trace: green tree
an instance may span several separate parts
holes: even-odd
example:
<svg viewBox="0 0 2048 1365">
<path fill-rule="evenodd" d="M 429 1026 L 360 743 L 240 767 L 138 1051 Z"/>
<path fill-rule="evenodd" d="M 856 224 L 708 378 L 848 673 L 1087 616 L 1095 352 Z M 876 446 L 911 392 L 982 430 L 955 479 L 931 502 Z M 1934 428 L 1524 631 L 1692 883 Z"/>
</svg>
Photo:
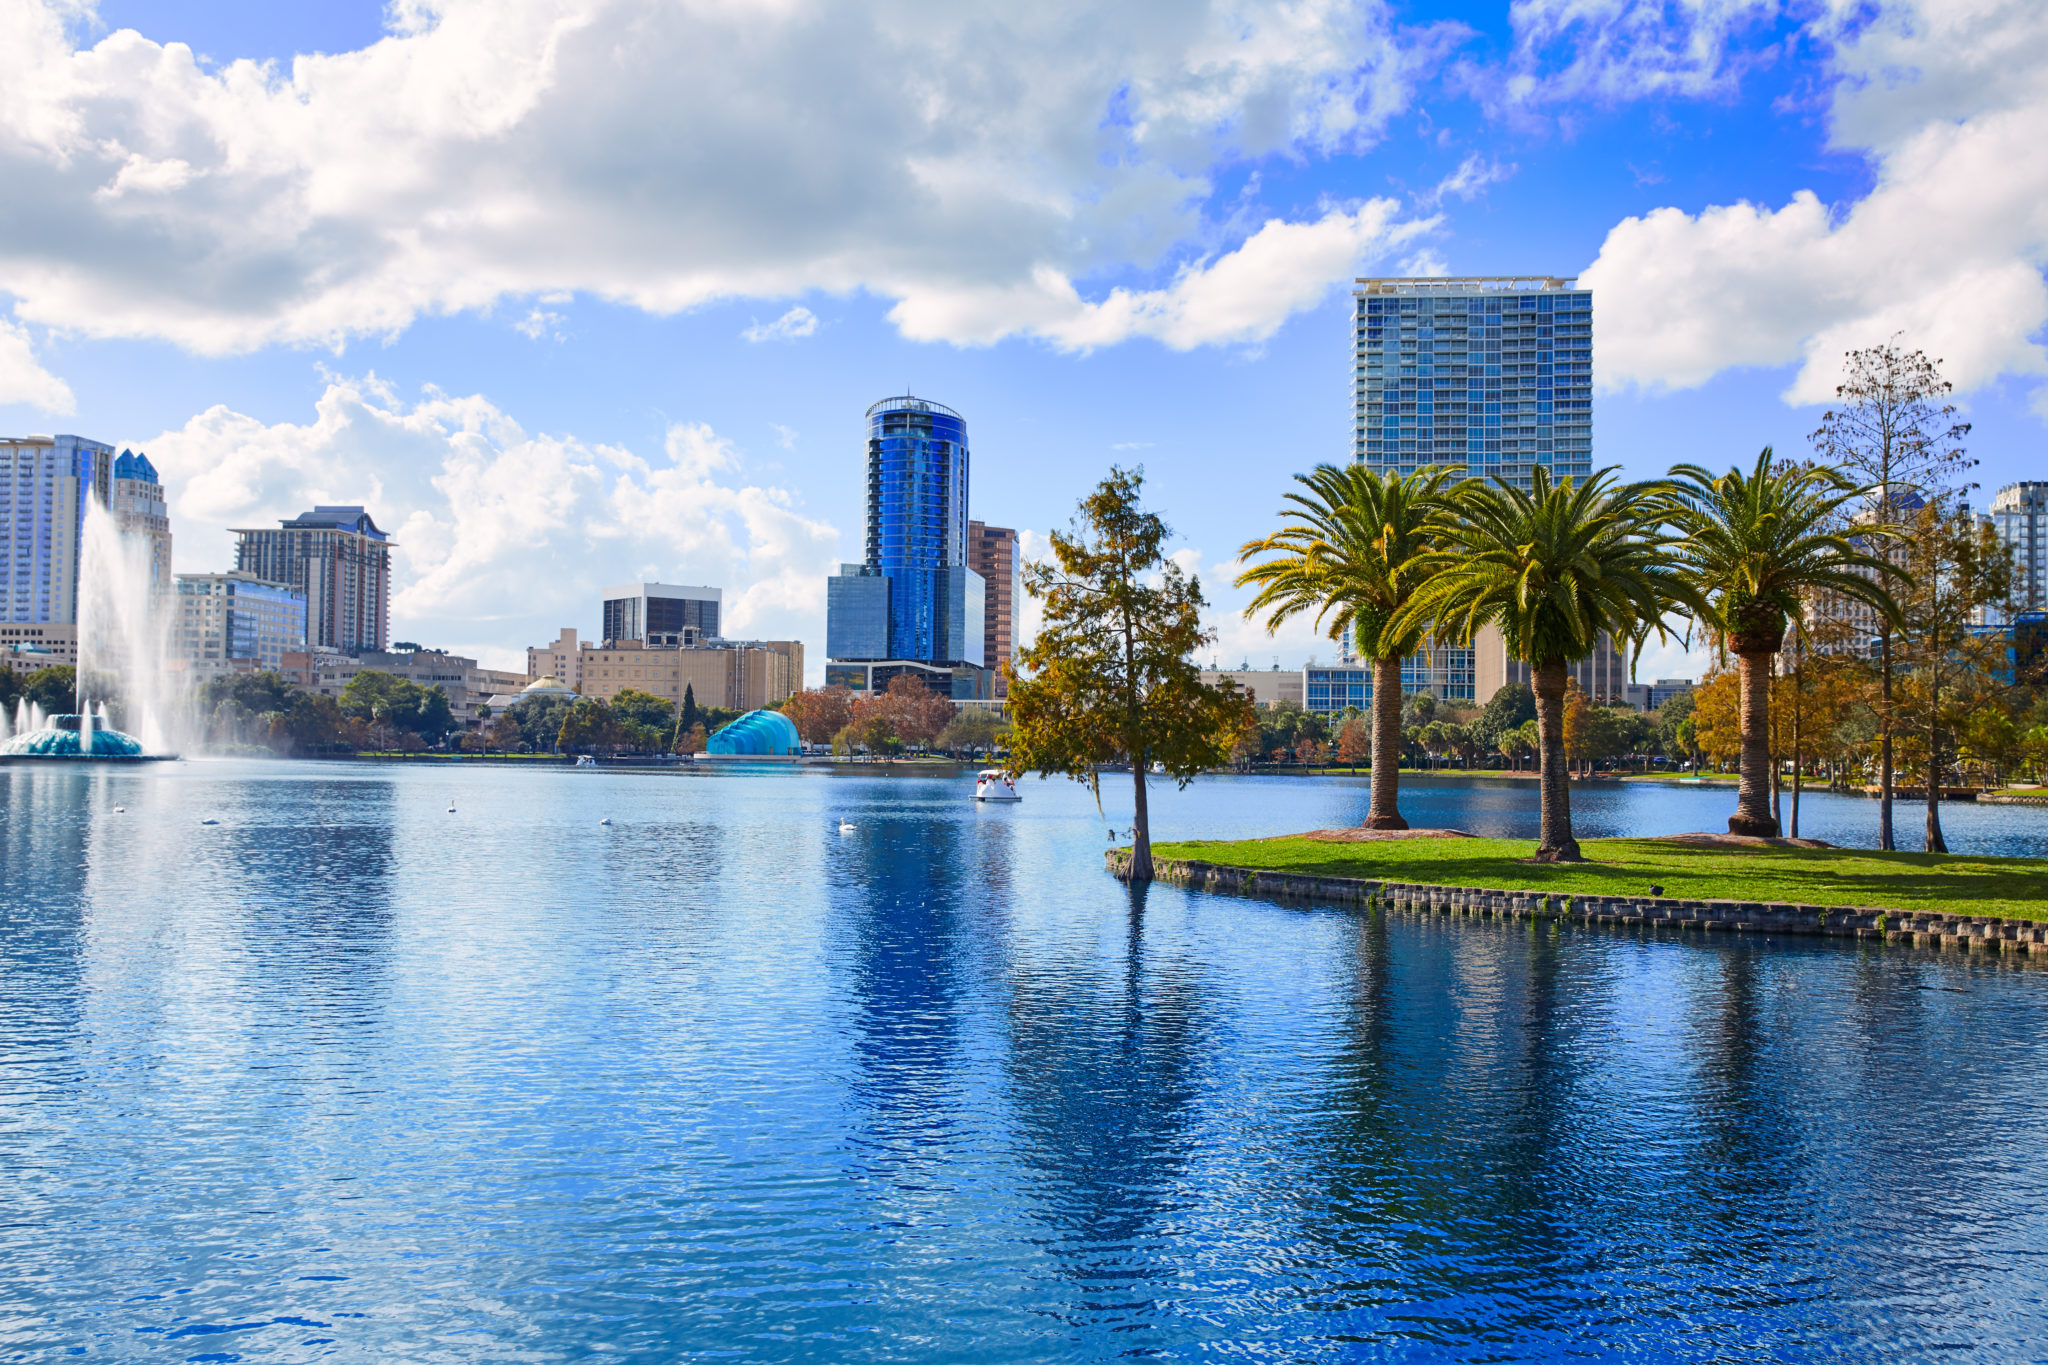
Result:
<svg viewBox="0 0 2048 1365">
<path fill-rule="evenodd" d="M 1730 833 L 1777 838 L 1781 829 L 1772 808 L 1771 686 L 1775 657 L 1785 642 L 1788 626 L 1809 598 L 1824 595 L 1869 606 L 1888 622 L 1897 622 L 1899 608 L 1886 584 L 1898 576 L 1892 561 L 1858 546 L 1837 531 L 1844 507 L 1865 492 L 1832 471 L 1812 466 L 1772 468 L 1773 452 L 1766 446 L 1747 473 L 1737 467 L 1718 477 L 1695 465 L 1680 465 L 1671 472 L 1678 483 L 1674 520 L 1682 534 L 1674 555 L 1701 600 L 1700 618 L 1737 658 L 1741 693 L 1741 743 L 1737 809 L 1728 822 Z M 1886 527 L 1865 527 L 1864 537 L 1887 535 Z"/>
<path fill-rule="evenodd" d="M 1270 535 L 1242 546 L 1239 559 L 1270 555 L 1239 574 L 1237 584 L 1259 588 L 1245 616 L 1265 615 L 1269 631 L 1298 614 L 1313 613 L 1315 624 L 1333 639 L 1354 635 L 1359 653 L 1373 664 L 1371 797 L 1365 828 L 1408 829 L 1398 809 L 1398 773 L 1402 734 L 1400 662 L 1422 643 L 1419 623 L 1394 624 L 1422 581 L 1422 560 L 1451 522 L 1462 483 L 1455 468 L 1428 467 L 1406 475 L 1376 470 L 1362 464 L 1324 465 L 1295 479 L 1307 492 L 1290 492 L 1280 516 L 1286 525 Z"/>
<path fill-rule="evenodd" d="M 21 694 L 48 714 L 70 714 L 76 708 L 76 672 L 70 665 L 54 665 L 35 670 L 28 674 L 22 685 Z"/>
<path fill-rule="evenodd" d="M 2002 639 L 1986 639 L 1969 628 L 1984 607 L 2009 607 L 2013 577 L 2011 556 L 1989 523 L 1980 523 L 1967 509 L 1941 497 L 1916 510 L 1906 532 L 1906 582 L 1900 600 L 1900 660 L 1909 670 L 1896 699 L 1925 765 L 1925 850 L 1938 853 L 1948 852 L 1938 816 L 1943 774 L 1960 730 L 1974 714 L 1990 708 L 2019 677 L 2000 678 L 2012 666 Z"/>
<path fill-rule="evenodd" d="M 531 752 L 554 752 L 558 746 L 558 737 L 567 713 L 576 698 L 559 696 L 534 696 L 522 698 L 507 709 L 507 715 L 519 728 L 522 740 Z"/>
<path fill-rule="evenodd" d="M 1488 746 L 1497 746 L 1503 736 L 1535 718 L 1535 699 L 1530 687 L 1522 684 L 1508 684 L 1498 689 L 1489 700 L 1475 724 L 1476 733 L 1481 743 Z"/>
<path fill-rule="evenodd" d="M 941 749 L 954 753 L 985 751 L 995 748 L 1006 732 L 1006 727 L 992 711 L 979 707 L 966 707 L 960 709 L 939 734 L 936 743 Z"/>
<path fill-rule="evenodd" d="M 670 729 L 675 718 L 675 706 L 668 700 L 631 687 L 622 690 L 610 700 L 610 709 L 619 719 L 642 726 L 665 731 Z"/>
<path fill-rule="evenodd" d="M 1961 445 L 1971 426 L 1956 420 L 1957 410 L 1947 399 L 1954 387 L 1940 375 L 1940 363 L 1917 350 L 1906 351 L 1896 335 L 1879 346 L 1847 352 L 1837 405 L 1829 410 L 1810 439 L 1822 463 L 1870 490 L 1866 519 L 1875 526 L 1897 526 L 1911 509 L 1938 497 L 1975 464 Z M 1879 848 L 1894 850 L 1893 811 L 1894 760 L 1893 697 L 1895 683 L 1894 622 L 1881 616 L 1878 623 Z"/>
<path fill-rule="evenodd" d="M 1602 470 L 1583 483 L 1553 481 L 1546 466 L 1533 466 L 1527 491 L 1503 480 L 1466 490 L 1461 518 L 1446 534 L 1444 545 L 1424 557 L 1429 576 L 1397 619 L 1400 625 L 1428 625 L 1440 639 L 1468 646 L 1481 625 L 1498 624 L 1510 655 L 1531 665 L 1537 714 L 1541 818 L 1537 861 L 1579 861 L 1583 857 L 1572 831 L 1562 715 L 1570 662 L 1593 653 L 1603 631 L 1638 646 L 1650 630 L 1665 634 L 1664 617 L 1676 605 L 1695 605 L 1698 596 L 1670 562 L 1671 537 L 1663 526 L 1670 502 L 1662 484 L 1616 485 L 1612 470 Z"/>
<path fill-rule="evenodd" d="M 1183 786 L 1202 770 L 1224 763 L 1227 748 L 1219 739 L 1243 724 L 1251 705 L 1232 685 L 1205 686 L 1193 652 L 1215 638 L 1200 624 L 1204 600 L 1199 583 L 1163 554 L 1169 530 L 1162 518 L 1140 506 L 1143 471 L 1115 468 L 1084 502 L 1072 530 L 1051 533 L 1052 561 L 1032 563 L 1025 574 L 1025 589 L 1044 604 L 1043 625 L 1012 674 L 1009 699 L 1014 725 L 1007 769 L 1016 776 L 1032 769 L 1087 782 L 1099 797 L 1099 765 L 1121 759 L 1131 764 L 1134 789 L 1133 844 L 1128 874 L 1135 883 L 1153 876 L 1146 785 L 1147 769 L 1156 761 Z"/>
<path fill-rule="evenodd" d="M 593 752 L 618 747 L 621 741 L 616 719 L 604 699 L 579 697 L 566 708 L 556 740 L 560 749 L 566 752 Z"/>
<path fill-rule="evenodd" d="M 706 721 L 694 697 L 694 684 L 686 683 L 685 693 L 682 704 L 677 713 L 675 725 L 675 733 L 678 739 L 691 733 Z"/>
</svg>

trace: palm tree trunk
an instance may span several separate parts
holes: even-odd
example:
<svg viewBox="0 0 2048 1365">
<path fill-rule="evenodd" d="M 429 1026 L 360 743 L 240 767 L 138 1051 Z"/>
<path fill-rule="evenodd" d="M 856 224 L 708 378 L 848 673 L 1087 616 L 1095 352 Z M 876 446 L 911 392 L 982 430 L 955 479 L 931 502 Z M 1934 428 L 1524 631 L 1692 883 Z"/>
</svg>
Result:
<svg viewBox="0 0 2048 1365">
<path fill-rule="evenodd" d="M 1398 792 L 1401 740 L 1401 718 L 1400 655 L 1394 654 L 1375 659 L 1372 703 L 1373 715 L 1371 744 L 1370 803 L 1364 828 L 1404 830 L 1410 827 L 1398 810 Z"/>
<path fill-rule="evenodd" d="M 1532 668 L 1539 739 L 1540 831 L 1536 862 L 1582 861 L 1581 849 L 1572 832 L 1569 801 L 1569 778 L 1564 745 L 1564 706 L 1568 675 L 1567 665 L 1563 659 L 1550 659 Z"/>
<path fill-rule="evenodd" d="M 1779 825 L 1771 810 L 1772 780 L 1769 726 L 1770 674 L 1771 651 L 1749 650 L 1738 654 L 1741 701 L 1741 739 L 1737 812 L 1729 818 L 1729 832 L 1740 835 L 1778 837 Z"/>
<path fill-rule="evenodd" d="M 1942 767 L 1939 743 L 1939 724 L 1932 718 L 1934 706 L 1939 702 L 1938 682 L 1931 685 L 1926 795 L 1925 851 L 1931 853 L 1948 853 L 1940 823 L 1938 805 L 1942 787 Z"/>
</svg>

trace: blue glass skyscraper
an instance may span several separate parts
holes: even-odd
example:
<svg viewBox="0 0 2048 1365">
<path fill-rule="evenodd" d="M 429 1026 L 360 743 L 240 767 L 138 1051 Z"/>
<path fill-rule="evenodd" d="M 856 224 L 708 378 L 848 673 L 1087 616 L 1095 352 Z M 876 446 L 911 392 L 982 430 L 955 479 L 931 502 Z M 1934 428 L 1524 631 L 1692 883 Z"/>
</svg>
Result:
<svg viewBox="0 0 2048 1365">
<path fill-rule="evenodd" d="M 1531 466 L 1547 465 L 1556 476 L 1586 477 L 1591 472 L 1591 293 L 1561 278 L 1361 278 L 1355 291 L 1355 458 L 1377 468 L 1410 472 L 1419 466 L 1461 464 L 1474 474 L 1503 477 L 1526 488 Z"/>
<path fill-rule="evenodd" d="M 970 462 L 965 420 L 950 407 L 904 395 L 875 403 L 867 412 L 863 562 L 847 565 L 828 585 L 827 653 L 830 660 L 907 662 L 943 668 L 982 665 L 985 589 L 982 578 L 967 566 Z"/>
</svg>

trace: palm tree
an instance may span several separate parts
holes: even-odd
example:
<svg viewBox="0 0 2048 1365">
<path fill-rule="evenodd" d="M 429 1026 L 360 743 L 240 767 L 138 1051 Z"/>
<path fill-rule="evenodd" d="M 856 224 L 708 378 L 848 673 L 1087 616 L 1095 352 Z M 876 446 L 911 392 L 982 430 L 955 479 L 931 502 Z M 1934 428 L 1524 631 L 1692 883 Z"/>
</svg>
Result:
<svg viewBox="0 0 2048 1365">
<path fill-rule="evenodd" d="M 1737 657 L 1741 700 L 1741 742 L 1738 805 L 1728 824 L 1732 833 L 1776 838 L 1780 827 L 1771 810 L 1770 700 L 1773 662 L 1804 599 L 1826 593 L 1870 606 L 1887 622 L 1898 623 L 1900 610 L 1884 583 L 1901 572 L 1882 555 L 1870 553 L 1832 528 L 1842 524 L 1842 508 L 1867 492 L 1831 470 L 1815 466 L 1772 468 L 1773 450 L 1767 446 L 1747 473 L 1736 467 L 1718 478 L 1697 465 L 1677 465 L 1671 475 L 1679 484 L 1673 520 L 1684 536 L 1675 556 L 1704 602 L 1700 618 Z M 1858 528 L 1857 536 L 1886 536 L 1888 527 Z"/>
<path fill-rule="evenodd" d="M 1465 483 L 1456 467 L 1426 467 L 1406 476 L 1365 467 L 1324 464 L 1295 478 L 1308 491 L 1288 493 L 1281 531 L 1242 546 L 1239 557 L 1274 556 L 1241 572 L 1236 584 L 1260 589 L 1245 611 L 1247 618 L 1265 612 L 1269 630 L 1298 614 L 1313 611 L 1316 624 L 1334 640 L 1353 632 L 1359 652 L 1373 664 L 1370 793 L 1366 829 L 1407 829 L 1398 807 L 1398 778 L 1401 750 L 1401 661 L 1420 644 L 1420 628 L 1394 629 L 1390 624 L 1422 581 L 1421 557 L 1453 522 L 1458 491 Z"/>
<path fill-rule="evenodd" d="M 1698 595 L 1671 562 L 1666 521 L 1672 502 L 1667 483 L 1615 484 L 1613 469 L 1602 470 L 1583 483 L 1553 480 L 1546 466 L 1532 466 L 1528 490 L 1501 480 L 1464 489 L 1460 518 L 1420 562 L 1426 580 L 1390 624 L 1397 631 L 1433 630 L 1438 637 L 1469 645 L 1481 625 L 1498 625 L 1511 656 L 1530 665 L 1537 715 L 1541 816 L 1537 862 L 1582 860 L 1572 827 L 1562 720 L 1570 663 L 1593 653 L 1603 632 L 1638 646 L 1652 629 L 1664 635 L 1663 617 L 1675 606 L 1693 606 Z"/>
</svg>

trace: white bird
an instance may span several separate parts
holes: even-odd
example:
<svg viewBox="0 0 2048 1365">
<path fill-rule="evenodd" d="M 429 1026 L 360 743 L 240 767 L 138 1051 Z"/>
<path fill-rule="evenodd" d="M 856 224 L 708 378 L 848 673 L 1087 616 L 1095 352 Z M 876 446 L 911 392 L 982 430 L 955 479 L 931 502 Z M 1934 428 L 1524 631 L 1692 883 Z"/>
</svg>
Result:
<svg viewBox="0 0 2048 1365">
<path fill-rule="evenodd" d="M 853 833 L 857 827 L 850 821 L 842 819 L 838 826 L 840 834 Z"/>
<path fill-rule="evenodd" d="M 125 807 L 117 805 L 113 809 L 113 813 L 125 813 Z"/>
<path fill-rule="evenodd" d="M 608 817 L 600 819 L 599 824 L 602 826 L 609 826 L 613 824 L 613 821 Z"/>
<path fill-rule="evenodd" d="M 456 813 L 456 807 L 451 804 L 447 809 L 447 813 Z"/>
</svg>

